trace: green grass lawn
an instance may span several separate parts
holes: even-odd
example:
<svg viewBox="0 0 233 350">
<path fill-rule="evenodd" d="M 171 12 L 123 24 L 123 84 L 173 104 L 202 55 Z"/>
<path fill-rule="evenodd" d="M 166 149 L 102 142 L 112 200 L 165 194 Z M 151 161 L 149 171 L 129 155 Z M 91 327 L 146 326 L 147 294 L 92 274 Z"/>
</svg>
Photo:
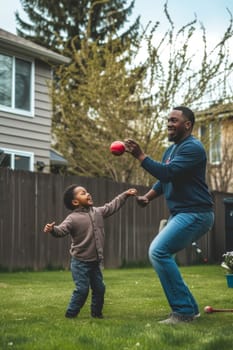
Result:
<svg viewBox="0 0 233 350">
<path fill-rule="evenodd" d="M 157 322 L 165 318 L 170 311 L 158 280 L 151 268 L 132 269 L 104 270 L 104 277 L 106 285 L 106 294 L 103 320 L 90 318 L 90 298 L 76 319 L 65 319 L 64 314 L 74 286 L 69 271 L 33 272 L 0 273 L 0 349 L 41 350 L 67 350 L 71 349 L 82 350 L 126 350 L 130 349 L 157 350 L 190 350 L 222 350 L 233 349 L 233 313 L 224 313 L 204 314 L 203 309 L 207 304 L 217 308 L 233 308 L 233 289 L 227 287 L 225 279 L 225 271 L 219 266 L 201 266 L 181 267 L 181 272 L 199 303 L 202 314 L 201 318 L 190 323 L 171 325 L 162 325 Z"/>
</svg>

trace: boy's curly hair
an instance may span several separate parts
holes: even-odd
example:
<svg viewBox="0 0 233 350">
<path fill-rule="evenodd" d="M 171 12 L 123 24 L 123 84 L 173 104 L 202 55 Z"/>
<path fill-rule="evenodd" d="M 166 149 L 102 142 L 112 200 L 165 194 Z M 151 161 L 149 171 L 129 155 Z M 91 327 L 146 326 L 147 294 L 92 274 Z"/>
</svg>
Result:
<svg viewBox="0 0 233 350">
<path fill-rule="evenodd" d="M 68 186 L 64 192 L 63 196 L 63 200 L 64 204 L 67 209 L 71 210 L 75 209 L 75 206 L 73 206 L 72 201 L 74 198 L 74 189 L 79 186 L 77 184 L 73 184 L 69 186 Z"/>
</svg>

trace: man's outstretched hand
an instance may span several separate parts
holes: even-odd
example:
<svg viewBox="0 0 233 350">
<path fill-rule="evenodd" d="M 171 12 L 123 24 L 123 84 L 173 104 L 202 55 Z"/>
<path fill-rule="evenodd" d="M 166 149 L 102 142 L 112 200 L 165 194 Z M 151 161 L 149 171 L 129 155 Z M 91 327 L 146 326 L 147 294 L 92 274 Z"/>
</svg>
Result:
<svg viewBox="0 0 233 350">
<path fill-rule="evenodd" d="M 139 196 L 136 198 L 137 200 L 138 205 L 142 207 L 146 207 L 148 205 L 149 201 L 149 199 L 145 196 Z"/>
<path fill-rule="evenodd" d="M 141 161 L 145 158 L 145 154 L 144 153 L 141 149 L 138 143 L 131 139 L 126 139 L 125 141 L 124 139 L 125 149 L 126 147 L 126 152 L 130 153 L 137 159 Z"/>
</svg>

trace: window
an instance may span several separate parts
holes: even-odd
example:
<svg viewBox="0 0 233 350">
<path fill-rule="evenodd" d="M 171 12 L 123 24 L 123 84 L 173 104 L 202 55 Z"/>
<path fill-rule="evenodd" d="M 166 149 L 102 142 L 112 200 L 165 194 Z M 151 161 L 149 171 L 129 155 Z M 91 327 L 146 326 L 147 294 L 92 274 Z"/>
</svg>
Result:
<svg viewBox="0 0 233 350">
<path fill-rule="evenodd" d="M 210 138 L 210 163 L 215 164 L 219 164 L 221 161 L 221 134 L 220 129 L 221 131 L 220 123 L 217 123 L 211 122 L 209 126 Z"/>
<path fill-rule="evenodd" d="M 17 113 L 26 114 L 32 114 L 32 103 L 33 99 L 32 96 L 33 88 L 32 90 L 33 72 L 33 66 L 32 62 L 21 59 L 4 54 L 0 54 L 0 101 L 1 109 L 12 110 L 17 110 Z"/>
<path fill-rule="evenodd" d="M 1 149 L 4 153 L 4 158 L 2 155 L 1 157 L 1 161 L 0 166 L 3 167 L 7 167 L 16 170 L 26 170 L 33 171 L 34 169 L 33 165 L 34 163 L 34 154 L 30 152 L 26 152 L 13 150 L 1 148 Z"/>
<path fill-rule="evenodd" d="M 209 162 L 212 164 L 219 164 L 221 161 L 221 125 L 220 121 L 213 121 L 208 124 L 204 124 L 199 127 L 199 137 L 203 143 L 207 146 L 207 148 L 209 151 Z"/>
</svg>

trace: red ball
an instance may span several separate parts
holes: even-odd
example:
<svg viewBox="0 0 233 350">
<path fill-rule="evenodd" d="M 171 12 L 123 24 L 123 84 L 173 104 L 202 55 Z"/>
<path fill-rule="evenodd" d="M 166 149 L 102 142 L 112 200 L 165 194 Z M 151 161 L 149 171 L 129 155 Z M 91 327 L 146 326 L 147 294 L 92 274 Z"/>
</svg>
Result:
<svg viewBox="0 0 233 350">
<path fill-rule="evenodd" d="M 212 313 L 213 312 L 213 308 L 210 306 L 206 306 L 204 309 L 205 313 Z"/>
<path fill-rule="evenodd" d="M 114 141 L 110 146 L 110 150 L 112 154 L 118 156 L 122 155 L 125 151 L 125 146 L 123 142 L 121 141 Z"/>
</svg>

